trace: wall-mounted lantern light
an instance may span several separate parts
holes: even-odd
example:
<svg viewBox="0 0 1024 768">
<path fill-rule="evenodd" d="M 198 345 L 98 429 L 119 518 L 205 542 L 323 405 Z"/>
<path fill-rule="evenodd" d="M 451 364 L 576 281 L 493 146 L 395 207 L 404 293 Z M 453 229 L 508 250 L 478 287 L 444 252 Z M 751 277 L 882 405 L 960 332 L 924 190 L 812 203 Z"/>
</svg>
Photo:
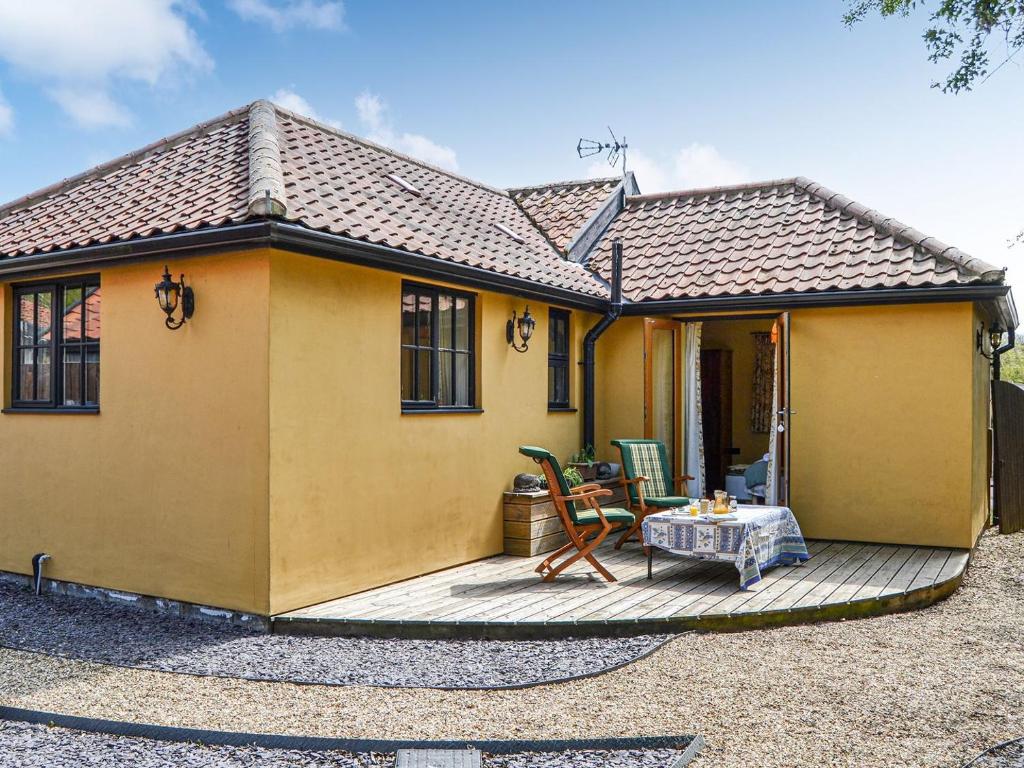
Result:
<svg viewBox="0 0 1024 768">
<path fill-rule="evenodd" d="M 167 316 L 165 320 L 166 327 L 173 330 L 179 328 L 194 314 L 195 304 L 193 289 L 185 285 L 183 273 L 178 283 L 172 280 L 168 267 L 166 265 L 162 281 L 155 285 L 155 294 L 161 309 Z M 181 317 L 178 321 L 172 317 L 178 306 L 180 301 L 181 307 Z"/>
<path fill-rule="evenodd" d="M 994 351 L 998 349 L 1002 345 L 1002 341 L 1005 331 L 997 324 L 990 326 L 989 331 L 990 349 Z"/>
<path fill-rule="evenodd" d="M 514 349 L 519 352 L 527 352 L 529 340 L 532 336 L 536 323 L 527 306 L 522 317 L 517 317 L 515 310 L 511 319 L 507 321 L 506 328 L 506 337 L 507 343 Z M 522 342 L 521 346 L 516 342 L 515 337 L 516 329 Z"/>
</svg>

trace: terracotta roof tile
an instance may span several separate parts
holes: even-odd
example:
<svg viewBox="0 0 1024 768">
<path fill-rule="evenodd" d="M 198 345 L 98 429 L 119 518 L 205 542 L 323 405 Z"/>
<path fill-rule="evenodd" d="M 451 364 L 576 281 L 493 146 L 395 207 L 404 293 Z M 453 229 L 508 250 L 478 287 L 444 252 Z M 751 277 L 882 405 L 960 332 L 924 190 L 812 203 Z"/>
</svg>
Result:
<svg viewBox="0 0 1024 768">
<path fill-rule="evenodd" d="M 0 207 L 0 256 L 6 258 L 50 251 L 240 221 L 246 217 L 246 192 L 248 184 L 248 155 L 245 110 L 227 115 L 31 195 Z"/>
<path fill-rule="evenodd" d="M 0 259 L 274 217 L 310 228 L 597 297 L 607 297 L 611 241 L 621 237 L 624 247 L 623 289 L 629 301 L 837 290 L 931 286 L 1002 281 L 1002 271 L 804 178 L 629 198 L 590 253 L 586 267 L 564 256 L 583 227 L 620 190 L 621 179 L 568 182 L 505 191 L 474 182 L 263 102 L 257 102 L 0 208 Z"/>
<path fill-rule="evenodd" d="M 626 205 L 590 253 L 588 265 L 605 278 L 610 278 L 610 252 L 613 239 L 623 240 L 623 295 L 631 301 L 713 296 L 757 295 L 800 292 L 951 285 L 1002 281 L 1002 271 L 803 178 L 656 195 L 626 197 Z"/>
<path fill-rule="evenodd" d="M 529 217 L 546 235 L 557 248 L 566 253 L 571 242 L 587 222 L 601 207 L 623 180 L 616 177 L 592 180 L 563 182 L 531 187 L 508 189 L 509 193 Z"/>
</svg>

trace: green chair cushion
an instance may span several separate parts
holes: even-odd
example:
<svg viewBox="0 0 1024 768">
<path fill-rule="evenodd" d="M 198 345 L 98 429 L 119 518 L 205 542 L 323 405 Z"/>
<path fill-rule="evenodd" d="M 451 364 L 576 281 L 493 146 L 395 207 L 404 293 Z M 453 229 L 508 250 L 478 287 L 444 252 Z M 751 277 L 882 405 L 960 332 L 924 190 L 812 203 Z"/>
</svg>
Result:
<svg viewBox="0 0 1024 768">
<path fill-rule="evenodd" d="M 616 523 L 628 525 L 632 525 L 635 520 L 635 516 L 630 512 L 624 509 L 616 508 L 602 508 L 602 512 L 609 523 Z M 576 516 L 578 524 L 600 523 L 600 519 L 595 511 L 591 509 L 587 509 L 578 511 Z"/>
<path fill-rule="evenodd" d="M 644 499 L 646 505 L 655 507 L 668 508 L 680 507 L 689 505 L 690 501 L 689 497 L 673 496 L 664 496 L 662 497 L 653 497 Z"/>
<path fill-rule="evenodd" d="M 674 491 L 674 485 L 665 445 L 659 441 L 650 439 L 615 439 L 610 443 L 619 449 L 622 456 L 624 474 L 628 480 L 643 476 L 649 479 L 641 484 L 645 499 L 667 497 Z M 636 485 L 630 484 L 626 488 L 631 504 L 635 505 L 639 503 Z"/>
</svg>

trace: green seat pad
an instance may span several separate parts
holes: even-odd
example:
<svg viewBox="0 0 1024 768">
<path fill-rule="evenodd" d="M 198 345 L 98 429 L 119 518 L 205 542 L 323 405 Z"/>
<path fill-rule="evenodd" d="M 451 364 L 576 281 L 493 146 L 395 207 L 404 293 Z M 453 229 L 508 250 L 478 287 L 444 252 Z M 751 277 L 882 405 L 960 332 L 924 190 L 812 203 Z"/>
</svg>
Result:
<svg viewBox="0 0 1024 768">
<path fill-rule="evenodd" d="M 635 516 L 630 512 L 624 509 L 616 508 L 602 508 L 602 512 L 609 523 L 629 524 L 630 526 L 635 520 Z M 584 524 L 599 523 L 600 519 L 595 511 L 591 509 L 579 510 L 576 515 L 578 524 Z"/>
<path fill-rule="evenodd" d="M 666 508 L 680 507 L 689 505 L 690 501 L 689 497 L 675 496 L 660 496 L 658 497 L 645 497 L 644 501 L 647 506 L 652 506 Z"/>
</svg>

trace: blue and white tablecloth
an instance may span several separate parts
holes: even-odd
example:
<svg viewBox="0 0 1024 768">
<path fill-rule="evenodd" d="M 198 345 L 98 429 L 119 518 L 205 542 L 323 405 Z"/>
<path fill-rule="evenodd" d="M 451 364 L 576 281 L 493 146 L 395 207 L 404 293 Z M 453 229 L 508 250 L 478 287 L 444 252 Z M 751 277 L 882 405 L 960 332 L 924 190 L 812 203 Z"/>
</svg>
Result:
<svg viewBox="0 0 1024 768">
<path fill-rule="evenodd" d="M 790 565 L 809 560 L 809 555 L 798 524 L 791 510 L 786 507 L 740 505 L 732 520 L 715 519 L 715 516 L 691 517 L 685 508 L 651 514 L 642 521 L 643 544 L 666 550 L 674 554 L 702 559 L 734 562 L 740 574 L 740 588 L 745 589 L 761 580 L 761 571 L 780 564 Z"/>
</svg>

